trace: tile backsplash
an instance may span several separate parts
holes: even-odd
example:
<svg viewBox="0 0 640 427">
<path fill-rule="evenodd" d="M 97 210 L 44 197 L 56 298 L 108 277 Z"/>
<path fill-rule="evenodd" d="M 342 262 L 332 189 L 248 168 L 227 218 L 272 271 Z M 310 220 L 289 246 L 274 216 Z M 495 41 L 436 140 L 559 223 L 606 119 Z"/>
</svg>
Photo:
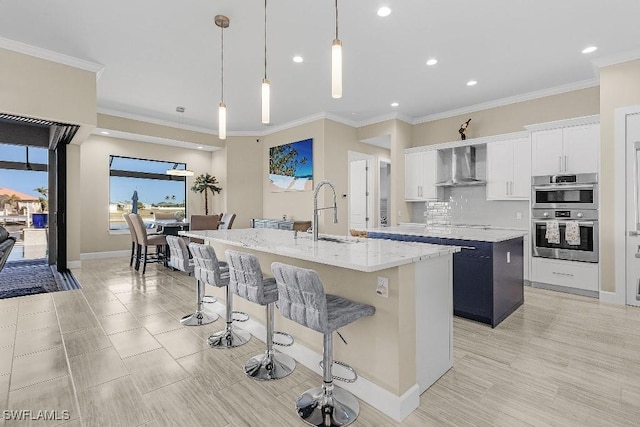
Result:
<svg viewBox="0 0 640 427">
<path fill-rule="evenodd" d="M 440 201 L 418 202 L 411 202 L 412 207 L 411 214 L 411 222 L 434 224 L 459 224 L 488 225 L 492 226 L 525 229 L 529 229 L 529 201 L 492 201 L 486 200 L 486 186 L 463 186 L 461 187 L 448 187 L 439 189 Z M 517 219 L 520 213 L 522 219 Z"/>
</svg>

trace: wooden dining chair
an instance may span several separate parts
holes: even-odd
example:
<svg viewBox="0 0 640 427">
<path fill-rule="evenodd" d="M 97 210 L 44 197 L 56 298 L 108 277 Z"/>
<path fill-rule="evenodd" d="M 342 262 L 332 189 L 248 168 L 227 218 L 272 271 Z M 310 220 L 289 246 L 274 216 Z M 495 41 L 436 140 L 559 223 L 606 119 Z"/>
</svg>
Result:
<svg viewBox="0 0 640 427">
<path fill-rule="evenodd" d="M 199 230 L 214 230 L 218 229 L 220 221 L 220 215 L 191 215 L 190 220 L 190 231 Z M 196 238 L 190 238 L 190 242 L 204 244 L 204 240 Z"/>
</svg>

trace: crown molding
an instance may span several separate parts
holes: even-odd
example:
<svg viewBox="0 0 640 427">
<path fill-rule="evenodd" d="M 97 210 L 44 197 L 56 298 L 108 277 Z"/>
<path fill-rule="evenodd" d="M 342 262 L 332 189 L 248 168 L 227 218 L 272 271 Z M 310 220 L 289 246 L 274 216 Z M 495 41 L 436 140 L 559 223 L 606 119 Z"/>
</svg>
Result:
<svg viewBox="0 0 640 427">
<path fill-rule="evenodd" d="M 92 72 L 96 74 L 96 79 L 99 79 L 104 70 L 105 66 L 101 64 L 70 56 L 53 51 L 12 40 L 0 37 L 0 48 L 9 50 L 57 63 Z"/>
<path fill-rule="evenodd" d="M 326 113 L 322 112 L 308 116 L 295 120 L 285 123 L 279 125 L 269 126 L 260 136 L 265 136 L 306 124 L 319 120 L 327 118 Z"/>
<path fill-rule="evenodd" d="M 223 148 L 205 144 L 198 144 L 186 141 L 158 137 L 115 130 L 96 127 L 90 134 L 106 138 L 116 138 L 136 141 L 170 146 L 175 147 L 191 149 L 199 151 L 203 151 L 214 152 Z M 103 134 L 100 132 L 108 132 L 108 134 Z"/>
<path fill-rule="evenodd" d="M 503 98 L 462 108 L 425 116 L 414 120 L 411 124 L 419 124 L 457 116 L 508 105 L 532 100 L 597 86 L 599 85 L 599 78 L 593 78 L 537 91 L 530 92 L 510 97 Z"/>
<path fill-rule="evenodd" d="M 395 112 L 390 113 L 374 117 L 356 122 L 355 127 L 359 128 L 391 120 L 400 120 L 405 122 L 409 124 L 414 124 L 415 119 L 410 116 Z"/>
<path fill-rule="evenodd" d="M 526 125 L 524 126 L 526 130 L 530 132 L 548 130 L 566 127 L 578 126 L 596 124 L 600 124 L 600 114 L 585 116 L 573 118 L 554 121 L 536 124 Z"/>
<path fill-rule="evenodd" d="M 640 49 L 634 49 L 599 58 L 593 60 L 592 64 L 599 69 L 602 68 L 634 60 L 640 59 Z"/>
</svg>

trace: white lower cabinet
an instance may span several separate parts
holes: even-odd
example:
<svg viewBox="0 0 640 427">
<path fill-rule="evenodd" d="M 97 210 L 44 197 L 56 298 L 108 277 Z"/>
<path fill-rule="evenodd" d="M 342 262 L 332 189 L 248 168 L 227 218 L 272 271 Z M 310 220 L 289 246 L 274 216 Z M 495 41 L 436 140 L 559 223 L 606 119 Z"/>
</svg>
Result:
<svg viewBox="0 0 640 427">
<path fill-rule="evenodd" d="M 561 260 L 533 257 L 531 264 L 531 281 L 547 284 L 590 291 L 599 291 L 599 265 L 596 263 L 591 263 Z"/>
</svg>

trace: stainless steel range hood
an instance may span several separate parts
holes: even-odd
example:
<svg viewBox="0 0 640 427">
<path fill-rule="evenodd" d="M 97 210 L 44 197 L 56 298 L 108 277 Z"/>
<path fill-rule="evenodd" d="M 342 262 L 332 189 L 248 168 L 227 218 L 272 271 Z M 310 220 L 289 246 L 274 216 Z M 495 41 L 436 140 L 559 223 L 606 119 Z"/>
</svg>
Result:
<svg viewBox="0 0 640 427">
<path fill-rule="evenodd" d="M 451 153 L 446 153 L 451 159 L 450 170 L 451 174 L 449 179 L 443 182 L 436 183 L 436 186 L 445 187 L 462 186 L 485 185 L 487 181 L 481 180 L 476 178 L 476 164 L 475 147 L 471 146 L 463 146 L 448 149 Z"/>
</svg>

